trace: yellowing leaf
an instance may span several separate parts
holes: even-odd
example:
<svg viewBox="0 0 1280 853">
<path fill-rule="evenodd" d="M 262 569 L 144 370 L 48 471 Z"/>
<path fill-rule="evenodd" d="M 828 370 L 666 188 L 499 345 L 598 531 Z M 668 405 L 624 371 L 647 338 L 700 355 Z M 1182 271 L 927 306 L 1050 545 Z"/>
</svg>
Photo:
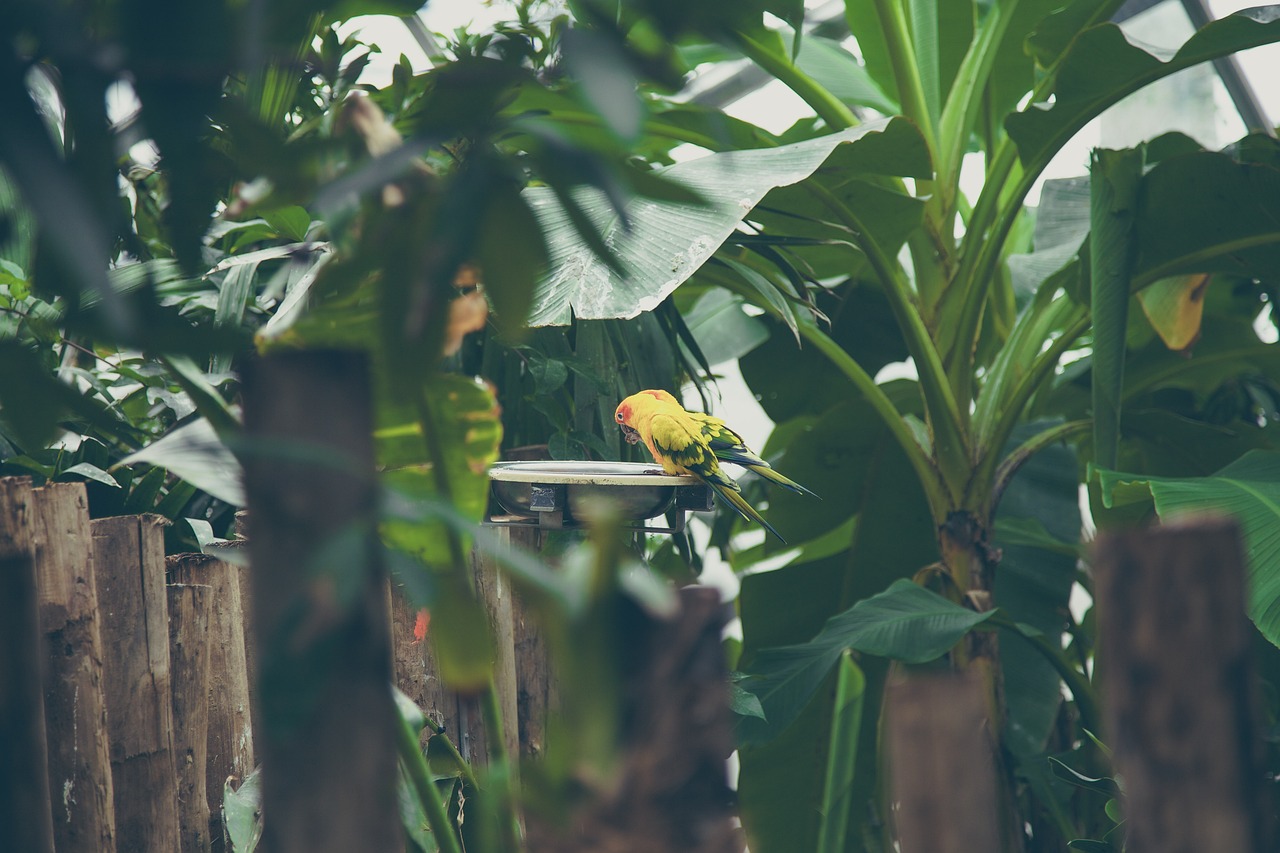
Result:
<svg viewBox="0 0 1280 853">
<path fill-rule="evenodd" d="M 1137 296 L 1146 316 L 1167 347 L 1174 351 L 1183 351 L 1199 339 L 1204 305 L 1204 296 L 1211 279 L 1210 275 L 1201 273 L 1165 278 L 1140 291 Z"/>
</svg>

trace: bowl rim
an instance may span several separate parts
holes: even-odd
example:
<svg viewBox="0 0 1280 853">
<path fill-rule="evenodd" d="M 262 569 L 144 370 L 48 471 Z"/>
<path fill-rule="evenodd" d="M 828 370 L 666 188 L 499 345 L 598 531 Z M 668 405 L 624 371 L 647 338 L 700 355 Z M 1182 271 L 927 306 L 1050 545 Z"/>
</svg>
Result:
<svg viewBox="0 0 1280 853">
<path fill-rule="evenodd" d="M 691 475 L 670 475 L 662 473 L 660 466 L 652 463 L 555 461 L 516 461 L 494 463 L 489 470 L 489 478 L 494 481 L 559 485 L 670 487 L 701 484 L 701 480 Z M 582 469 L 575 472 L 574 467 Z"/>
</svg>

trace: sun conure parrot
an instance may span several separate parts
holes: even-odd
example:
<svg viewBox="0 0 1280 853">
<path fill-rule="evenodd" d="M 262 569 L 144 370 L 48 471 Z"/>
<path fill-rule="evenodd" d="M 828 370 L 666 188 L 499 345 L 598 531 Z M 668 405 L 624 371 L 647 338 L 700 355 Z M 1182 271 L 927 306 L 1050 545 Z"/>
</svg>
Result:
<svg viewBox="0 0 1280 853">
<path fill-rule="evenodd" d="M 627 397 L 616 407 L 615 418 L 629 444 L 643 442 L 666 474 L 690 474 L 705 482 L 726 503 L 743 517 L 757 522 L 784 542 L 783 538 L 741 495 L 739 485 L 722 471 L 719 461 L 730 462 L 744 467 L 773 482 L 798 493 L 813 495 L 809 490 L 773 470 L 767 462 L 746 447 L 741 437 L 725 425 L 722 419 L 702 413 L 687 411 L 674 396 L 664 390 L 647 390 Z"/>
</svg>

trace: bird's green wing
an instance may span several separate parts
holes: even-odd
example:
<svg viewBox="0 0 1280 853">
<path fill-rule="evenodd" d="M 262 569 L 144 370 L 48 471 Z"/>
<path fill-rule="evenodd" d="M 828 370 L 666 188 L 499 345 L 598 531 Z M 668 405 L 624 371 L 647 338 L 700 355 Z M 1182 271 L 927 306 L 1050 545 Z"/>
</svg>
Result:
<svg viewBox="0 0 1280 853">
<path fill-rule="evenodd" d="M 739 486 L 721 471 L 717 460 L 699 426 L 687 413 L 660 413 L 654 415 L 650 422 L 650 433 L 655 446 L 672 464 L 708 481 L 720 484 L 736 491 Z"/>
<path fill-rule="evenodd" d="M 701 431 L 712 453 L 721 461 L 733 463 L 747 468 L 765 479 L 796 492 L 817 497 L 813 492 L 772 469 L 769 463 L 748 448 L 739 435 L 726 426 L 717 418 L 704 415 L 701 424 Z"/>
</svg>

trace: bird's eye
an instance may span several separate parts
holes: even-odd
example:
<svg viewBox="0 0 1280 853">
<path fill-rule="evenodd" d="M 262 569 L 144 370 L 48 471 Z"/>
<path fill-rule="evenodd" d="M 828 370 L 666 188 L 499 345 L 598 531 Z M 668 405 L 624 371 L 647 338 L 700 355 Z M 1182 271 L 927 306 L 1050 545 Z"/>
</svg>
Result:
<svg viewBox="0 0 1280 853">
<path fill-rule="evenodd" d="M 615 417 L 618 422 L 622 422 L 624 417 L 622 413 L 618 412 L 620 413 L 616 413 Z"/>
</svg>

